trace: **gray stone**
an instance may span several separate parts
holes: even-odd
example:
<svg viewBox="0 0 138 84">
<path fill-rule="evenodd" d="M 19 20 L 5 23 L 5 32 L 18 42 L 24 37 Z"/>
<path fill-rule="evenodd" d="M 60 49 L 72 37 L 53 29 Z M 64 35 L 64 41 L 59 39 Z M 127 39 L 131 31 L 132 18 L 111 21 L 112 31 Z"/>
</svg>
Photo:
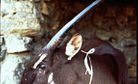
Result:
<svg viewBox="0 0 138 84">
<path fill-rule="evenodd" d="M 18 1 L 35 1 L 33 0 L 1 0 L 1 2 L 7 2 Z"/>
<path fill-rule="evenodd" d="M 131 37 L 132 38 L 127 38 L 122 40 L 121 42 L 120 40 L 120 43 L 123 48 L 124 55 L 128 57 L 126 57 L 127 59 L 127 63 L 130 64 L 131 60 L 136 58 L 137 49 L 136 48 L 137 42 L 136 44 L 136 39 L 135 39 Z"/>
<path fill-rule="evenodd" d="M 3 0 L 1 3 L 2 4 L 1 9 L 1 33 L 2 35 L 14 33 L 21 33 L 19 34 L 30 36 L 30 35 L 32 36 L 37 35 L 41 32 L 40 29 L 41 28 L 39 22 L 40 24 L 39 18 L 42 18 L 42 15 L 38 12 L 33 3 L 34 2 L 26 1 L 12 1 L 8 2 L 7 0 L 7 2 Z"/>
<path fill-rule="evenodd" d="M 103 40 L 109 40 L 110 37 L 112 37 L 112 33 L 110 32 L 109 32 L 102 30 L 98 30 L 96 33 L 97 36 Z"/>
<path fill-rule="evenodd" d="M 4 40 L 4 37 L 2 36 L 0 36 L 0 61 L 1 61 L 5 58 L 7 49 L 6 48 Z"/>
<path fill-rule="evenodd" d="M 24 66 L 24 62 L 25 62 L 30 59 L 30 54 L 28 53 L 23 53 L 21 54 L 8 54 L 5 59 L 4 61 L 0 62 L 0 66 L 1 64 L 0 69 L 1 67 L 0 72 L 1 72 L 0 79 L 1 79 L 0 84 L 19 84 L 19 83 L 21 76 L 22 72 L 23 74 Z"/>
<path fill-rule="evenodd" d="M 27 47 L 28 43 L 29 43 L 33 40 L 32 39 L 28 37 L 22 37 L 21 35 L 17 34 L 11 34 L 9 35 L 8 35 L 4 37 L 6 46 L 7 48 L 7 53 L 13 53 L 20 52 L 27 51 L 30 49 Z"/>
<path fill-rule="evenodd" d="M 34 0 L 34 2 L 40 2 L 40 0 Z"/>
</svg>

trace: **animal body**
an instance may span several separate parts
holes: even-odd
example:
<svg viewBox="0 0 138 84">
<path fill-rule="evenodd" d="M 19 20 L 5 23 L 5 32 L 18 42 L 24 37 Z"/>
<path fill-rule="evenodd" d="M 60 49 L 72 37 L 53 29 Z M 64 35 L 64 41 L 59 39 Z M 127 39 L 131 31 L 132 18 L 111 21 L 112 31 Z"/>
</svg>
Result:
<svg viewBox="0 0 138 84">
<path fill-rule="evenodd" d="M 68 57 L 65 53 L 66 47 L 68 41 L 66 41 L 63 45 L 58 48 L 57 47 L 58 43 L 59 45 L 59 40 L 63 35 L 69 28 L 71 26 L 81 17 L 89 10 L 102 1 L 103 0 L 97 0 L 95 1 L 87 7 L 63 27 L 50 41 L 43 49 L 43 52 L 39 54 L 39 56 L 32 59 L 25 68 L 24 72 L 23 72 L 20 84 L 88 84 L 89 82 L 90 75 L 89 74 L 85 74 L 86 69 L 83 61 L 87 53 L 81 52 L 82 49 L 84 51 L 88 51 L 92 49 L 93 48 L 95 49 L 93 54 L 89 56 L 90 58 L 93 69 L 93 76 L 91 84 L 127 84 L 127 68 L 125 60 L 125 57 L 122 52 L 115 48 L 107 42 L 99 39 L 95 37 L 93 37 L 82 42 L 84 43 L 81 43 L 80 41 L 81 48 L 78 47 L 77 49 L 80 49 L 80 51 L 75 50 L 78 53 L 73 54 L 74 56 L 70 55 L 72 56 L 71 59 L 68 59 Z M 73 41 L 76 42 L 78 41 Z"/>
<path fill-rule="evenodd" d="M 86 54 L 80 51 L 69 61 L 67 60 L 68 56 L 65 55 L 66 45 L 68 43 L 65 43 L 65 44 L 55 50 L 52 56 L 49 56 L 51 57 L 46 59 L 41 63 L 40 63 L 36 69 L 33 69 L 32 66 L 36 61 L 35 60 L 31 62 L 28 65 L 24 71 L 21 82 L 21 84 L 51 84 L 47 82 L 49 81 L 48 80 L 50 73 L 53 73 L 53 79 L 54 84 L 88 84 L 90 76 L 85 74 L 86 69 L 83 62 Z M 93 68 L 93 76 L 92 83 L 90 84 L 127 84 L 127 68 L 125 60 L 125 58 L 122 52 L 115 48 L 107 42 L 94 37 L 83 42 L 81 50 L 87 51 L 91 49 L 91 48 L 95 48 L 95 53 L 94 51 L 93 56 L 90 55 L 91 60 Z"/>
</svg>

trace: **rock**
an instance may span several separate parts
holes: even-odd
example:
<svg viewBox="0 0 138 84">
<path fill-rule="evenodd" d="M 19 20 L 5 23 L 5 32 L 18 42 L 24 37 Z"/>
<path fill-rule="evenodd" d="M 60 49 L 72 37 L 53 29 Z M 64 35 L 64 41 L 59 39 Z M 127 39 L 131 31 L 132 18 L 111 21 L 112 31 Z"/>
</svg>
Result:
<svg viewBox="0 0 138 84">
<path fill-rule="evenodd" d="M 46 2 L 52 1 L 50 0 L 43 0 Z"/>
<path fill-rule="evenodd" d="M 125 56 L 128 56 L 126 57 L 127 59 L 127 63 L 129 66 L 131 62 L 134 62 L 132 60 L 136 59 L 137 53 L 136 45 L 137 45 L 136 39 L 132 38 L 126 38 L 128 39 L 123 39 L 121 43 L 120 43 L 123 47 L 123 51 Z"/>
<path fill-rule="evenodd" d="M 118 15 L 116 18 L 116 22 L 120 28 L 125 28 L 125 26 L 126 26 L 128 22 L 128 18 L 123 15 Z"/>
<path fill-rule="evenodd" d="M 29 43 L 33 40 L 31 38 L 27 37 L 22 37 L 22 36 L 18 34 L 14 35 L 16 34 L 12 34 L 8 35 L 4 37 L 6 46 L 7 48 L 7 52 L 10 53 L 22 52 L 30 50 L 29 49 L 27 46 L 28 44 Z"/>
<path fill-rule="evenodd" d="M 40 2 L 40 0 L 34 0 L 34 2 Z"/>
<path fill-rule="evenodd" d="M 0 47 L 1 45 L 0 52 L 0 61 L 1 61 L 5 58 L 7 49 L 6 48 L 5 44 L 4 39 L 1 35 L 0 37 Z"/>
<path fill-rule="evenodd" d="M 2 2 L 6 2 L 15 1 L 21 1 L 19 0 L 1 0 Z"/>
<path fill-rule="evenodd" d="M 47 4 L 43 2 L 42 5 L 42 9 L 41 10 L 42 14 L 47 15 L 49 15 L 49 12 Z"/>
<path fill-rule="evenodd" d="M 103 24 L 102 21 L 104 18 L 101 16 L 103 15 L 97 14 L 93 17 L 93 22 L 96 26 L 101 27 L 102 27 Z"/>
<path fill-rule="evenodd" d="M 112 36 L 111 32 L 109 32 L 102 30 L 100 30 L 96 32 L 96 35 L 103 40 L 109 40 L 110 36 L 111 38 Z"/>
<path fill-rule="evenodd" d="M 136 11 L 135 10 L 134 6 L 130 6 L 132 5 L 128 6 L 127 6 L 123 8 L 123 11 L 124 15 L 131 17 L 129 16 L 135 16 Z"/>
<path fill-rule="evenodd" d="M 137 61 L 136 57 L 132 59 L 129 65 L 128 69 L 129 73 L 129 77 L 133 77 L 133 78 L 137 76 L 137 69 L 136 64 L 137 66 Z"/>
<path fill-rule="evenodd" d="M 29 36 L 33 36 L 37 35 L 41 32 L 40 29 L 41 28 L 39 23 L 40 23 L 39 19 L 37 18 L 42 18 L 40 13 L 38 12 L 33 4 L 33 2 L 27 1 L 10 1 L 8 2 L 7 0 L 7 2 L 3 0 L 1 1 L 3 2 L 1 2 L 3 6 L 1 8 L 1 34 L 4 35 L 14 33 L 20 33 L 22 35 Z"/>
<path fill-rule="evenodd" d="M 0 84 L 19 84 L 19 83 L 21 76 L 22 73 L 24 69 L 24 62 L 30 59 L 30 57 L 29 53 L 24 53 L 20 54 L 8 54 L 5 59 L 5 60 L 0 63 L 1 64 L 0 68 L 2 68 L 0 70 L 1 74 L 0 78 L 1 76 L 0 80 L 1 78 Z"/>
<path fill-rule="evenodd" d="M 137 76 L 136 78 L 130 77 L 129 80 L 129 84 L 137 84 Z"/>
<path fill-rule="evenodd" d="M 110 18 L 115 17 L 116 17 L 116 7 L 112 6 L 114 7 L 109 6 L 109 8 L 108 6 L 105 14 L 106 17 L 112 17 Z"/>
</svg>

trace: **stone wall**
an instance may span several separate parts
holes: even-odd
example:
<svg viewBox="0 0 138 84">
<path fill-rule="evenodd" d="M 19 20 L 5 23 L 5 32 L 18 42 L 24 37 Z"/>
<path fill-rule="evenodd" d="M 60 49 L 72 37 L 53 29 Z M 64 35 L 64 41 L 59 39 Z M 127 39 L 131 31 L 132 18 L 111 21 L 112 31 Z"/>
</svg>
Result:
<svg viewBox="0 0 138 84">
<path fill-rule="evenodd" d="M 43 18 L 41 14 L 36 8 L 32 0 L 1 0 L 1 12 L 0 14 L 1 18 L 1 22 L 0 43 L 1 48 L 0 55 L 0 84 L 19 84 L 19 83 L 21 76 L 22 73 L 24 69 L 25 63 L 27 61 L 31 58 L 31 54 L 29 51 L 31 50 L 30 43 L 31 45 L 33 38 L 31 37 L 41 36 L 42 34 L 40 22 L 43 21 Z"/>
</svg>

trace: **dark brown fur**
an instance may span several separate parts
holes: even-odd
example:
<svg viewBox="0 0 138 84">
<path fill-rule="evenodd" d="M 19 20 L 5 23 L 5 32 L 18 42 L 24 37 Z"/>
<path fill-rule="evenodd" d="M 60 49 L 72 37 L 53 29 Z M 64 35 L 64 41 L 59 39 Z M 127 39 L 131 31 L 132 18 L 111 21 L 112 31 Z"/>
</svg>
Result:
<svg viewBox="0 0 138 84">
<path fill-rule="evenodd" d="M 47 84 L 47 81 L 49 73 L 52 72 L 54 73 L 54 76 L 53 76 L 55 84 L 88 84 L 90 75 L 85 75 L 85 70 L 86 70 L 83 62 L 85 55 L 85 54 L 80 51 L 77 54 L 71 61 L 67 61 L 67 55 L 66 57 L 64 53 L 65 51 L 65 45 L 63 45 L 63 46 L 55 50 L 52 56 L 51 56 L 42 62 L 37 68 L 36 70 L 32 69 L 32 65 L 34 64 L 36 60 L 30 62 L 24 71 L 22 76 L 21 83 L 19 84 Z M 114 48 L 108 43 L 97 38 L 92 38 L 89 40 L 84 41 L 82 48 L 82 50 L 87 51 L 92 48 L 95 48 L 96 50 L 94 54 L 92 55 L 91 56 L 92 63 L 94 75 L 93 77 L 92 84 L 127 84 L 127 68 L 125 58 L 123 54 L 118 50 Z M 50 60 L 50 64 L 49 62 Z"/>
</svg>

